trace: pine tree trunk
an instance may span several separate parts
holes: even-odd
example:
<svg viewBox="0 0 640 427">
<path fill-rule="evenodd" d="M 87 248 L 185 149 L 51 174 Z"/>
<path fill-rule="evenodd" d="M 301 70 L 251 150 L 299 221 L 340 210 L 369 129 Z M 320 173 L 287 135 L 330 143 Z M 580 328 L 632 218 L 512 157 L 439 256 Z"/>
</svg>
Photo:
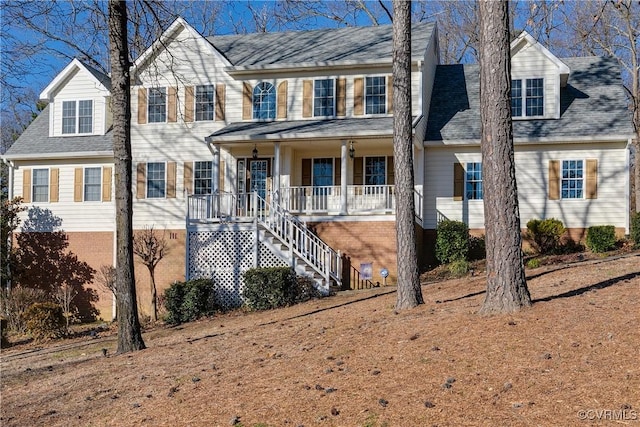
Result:
<svg viewBox="0 0 640 427">
<path fill-rule="evenodd" d="M 415 220 L 413 157 L 411 114 L 411 26 L 410 20 L 411 2 L 404 0 L 393 0 L 393 63 L 392 67 L 393 81 L 393 131 L 395 178 L 397 259 L 397 295 L 396 310 L 408 309 L 424 303 L 420 285 L 417 258 Z"/>
<path fill-rule="evenodd" d="M 482 135 L 481 148 L 482 152 L 486 246 L 487 289 L 485 300 L 480 312 L 484 314 L 512 312 L 532 304 L 526 283 L 521 246 L 521 235 L 514 160 L 513 134 L 511 117 L 510 96 L 511 79 L 508 1 L 481 0 L 479 4 L 480 24 L 480 106 Z"/>
<path fill-rule="evenodd" d="M 109 29 L 111 73 L 111 96 L 113 119 L 112 137 L 114 150 L 114 169 L 116 216 L 116 245 L 117 249 L 116 260 L 116 298 L 118 318 L 118 337 L 117 352 L 122 353 L 144 349 L 145 345 L 142 338 L 137 306 L 132 245 L 133 236 L 132 229 L 132 163 L 130 131 L 130 90 L 129 59 L 127 41 L 127 6 L 125 1 L 109 0 Z"/>
</svg>

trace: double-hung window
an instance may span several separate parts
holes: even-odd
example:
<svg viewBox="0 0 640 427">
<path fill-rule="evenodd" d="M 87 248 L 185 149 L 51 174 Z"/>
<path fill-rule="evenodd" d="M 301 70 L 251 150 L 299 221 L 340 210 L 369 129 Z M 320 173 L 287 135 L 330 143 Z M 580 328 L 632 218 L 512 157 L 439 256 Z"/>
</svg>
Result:
<svg viewBox="0 0 640 427">
<path fill-rule="evenodd" d="M 562 199 L 579 199 L 583 198 L 584 172 L 582 160 L 562 160 L 561 195 Z"/>
<path fill-rule="evenodd" d="M 334 79 L 314 80 L 314 104 L 313 115 L 317 117 L 327 117 L 335 115 L 335 90 Z"/>
<path fill-rule="evenodd" d="M 544 115 L 544 80 L 541 78 L 535 78 L 533 79 L 519 79 L 511 81 L 511 109 L 513 117 L 539 117 Z"/>
<path fill-rule="evenodd" d="M 204 85 L 202 86 L 197 86 L 195 96 L 195 121 L 207 121 L 214 120 L 214 85 Z"/>
<path fill-rule="evenodd" d="M 165 86 L 160 88 L 150 88 L 148 98 L 148 119 L 149 123 L 160 123 L 166 121 L 167 109 L 167 101 L 166 90 Z"/>
<path fill-rule="evenodd" d="M 166 194 L 166 166 L 164 162 L 157 162 L 153 163 L 147 163 L 147 171 L 146 175 L 147 187 L 147 198 L 164 198 Z"/>
<path fill-rule="evenodd" d="M 101 173 L 102 171 L 100 167 L 95 167 L 91 168 L 84 168 L 84 201 L 101 201 L 101 183 L 102 179 Z"/>
<path fill-rule="evenodd" d="M 365 157 L 365 185 L 375 186 L 378 185 L 386 185 L 386 156 L 375 156 L 373 157 Z"/>
<path fill-rule="evenodd" d="M 474 163 L 466 163 L 465 184 L 465 191 L 467 200 L 483 200 L 482 172 L 482 163 L 478 162 Z"/>
<path fill-rule="evenodd" d="M 34 169 L 32 172 L 32 200 L 34 203 L 41 202 L 49 202 L 49 169 Z"/>
<path fill-rule="evenodd" d="M 386 78 L 383 76 L 375 76 L 373 77 L 366 77 L 365 92 L 365 96 L 366 114 L 386 114 Z"/>
<path fill-rule="evenodd" d="M 210 161 L 196 161 L 194 165 L 194 195 L 212 194 L 212 181 L 213 177 L 212 162 Z"/>
<path fill-rule="evenodd" d="M 79 101 L 63 101 L 62 106 L 62 134 L 85 134 L 92 133 L 93 129 L 92 125 L 93 113 L 93 104 L 92 100 L 81 100 Z"/>
<path fill-rule="evenodd" d="M 276 93 L 274 85 L 268 82 L 261 82 L 254 87 L 253 92 L 253 119 L 264 120 L 268 120 L 275 119 L 276 115 Z"/>
</svg>

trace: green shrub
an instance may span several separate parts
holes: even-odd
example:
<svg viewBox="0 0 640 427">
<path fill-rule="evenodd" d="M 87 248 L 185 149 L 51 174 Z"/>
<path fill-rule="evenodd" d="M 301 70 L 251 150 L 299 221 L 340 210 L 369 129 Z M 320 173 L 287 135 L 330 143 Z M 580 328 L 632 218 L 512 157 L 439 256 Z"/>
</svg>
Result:
<svg viewBox="0 0 640 427">
<path fill-rule="evenodd" d="M 486 258 L 486 248 L 485 236 L 469 236 L 469 245 L 468 260 L 471 261 L 481 260 Z"/>
<path fill-rule="evenodd" d="M 313 285 L 310 279 L 302 277 L 297 277 L 293 269 L 286 267 L 275 267 L 273 268 L 256 268 L 246 271 L 243 276 L 244 280 L 243 296 L 246 306 L 253 310 L 264 310 L 296 304 L 320 295 Z"/>
<path fill-rule="evenodd" d="M 640 212 L 636 212 L 638 213 L 633 214 L 631 218 L 630 231 L 630 235 L 631 239 L 634 243 L 634 248 L 640 248 Z"/>
<path fill-rule="evenodd" d="M 214 313 L 217 307 L 215 297 L 215 286 L 212 280 L 206 279 L 197 279 L 185 282 L 175 282 L 170 287 L 165 290 L 163 299 L 167 314 L 165 318 L 166 323 L 177 324 L 192 321 L 204 316 L 208 316 Z"/>
<path fill-rule="evenodd" d="M 47 302 L 42 303 L 36 303 L 30 306 L 24 314 L 25 321 L 27 330 L 36 341 L 44 339 L 56 338 L 62 336 L 65 329 L 65 320 L 62 307 L 58 304 Z"/>
<path fill-rule="evenodd" d="M 531 268 L 531 269 L 540 267 L 541 264 L 540 259 L 536 258 L 532 258 L 527 261 L 526 266 L 527 268 Z"/>
<path fill-rule="evenodd" d="M 438 223 L 437 230 L 435 254 L 438 261 L 444 264 L 459 260 L 466 260 L 469 250 L 469 231 L 467 225 L 463 222 L 451 220 L 445 220 Z"/>
<path fill-rule="evenodd" d="M 533 242 L 535 249 L 541 254 L 547 254 L 555 252 L 558 248 L 560 244 L 560 240 L 565 231 L 565 228 L 562 221 L 553 218 L 543 220 L 537 219 L 532 219 L 527 222 L 527 226 L 529 237 Z"/>
<path fill-rule="evenodd" d="M 593 252 L 598 253 L 605 252 L 614 248 L 616 243 L 615 228 L 613 225 L 604 225 L 602 226 L 595 226 L 589 227 L 587 231 L 586 242 L 587 247 Z"/>
<path fill-rule="evenodd" d="M 462 277 L 468 274 L 470 267 L 470 263 L 466 260 L 453 260 L 449 265 L 449 271 L 452 276 L 457 278 Z"/>
</svg>

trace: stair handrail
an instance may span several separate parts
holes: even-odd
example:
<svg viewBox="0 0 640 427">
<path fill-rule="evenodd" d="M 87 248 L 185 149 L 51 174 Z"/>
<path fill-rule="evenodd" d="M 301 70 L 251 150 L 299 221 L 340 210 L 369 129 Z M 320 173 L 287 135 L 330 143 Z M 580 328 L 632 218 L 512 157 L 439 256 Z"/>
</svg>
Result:
<svg viewBox="0 0 640 427">
<path fill-rule="evenodd" d="M 304 224 L 277 204 L 264 199 L 255 191 L 253 197 L 253 206 L 254 214 L 259 224 L 267 229 L 292 251 L 300 257 L 323 277 L 328 288 L 331 279 L 335 280 L 338 285 L 342 285 L 341 270 L 341 255 L 316 235 Z"/>
</svg>

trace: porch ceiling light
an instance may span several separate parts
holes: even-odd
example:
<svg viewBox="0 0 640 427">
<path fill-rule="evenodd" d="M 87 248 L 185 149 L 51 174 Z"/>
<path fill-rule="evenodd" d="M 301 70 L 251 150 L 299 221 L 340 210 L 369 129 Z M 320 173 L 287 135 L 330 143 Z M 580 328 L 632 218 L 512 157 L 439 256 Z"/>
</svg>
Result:
<svg viewBox="0 0 640 427">
<path fill-rule="evenodd" d="M 354 158 L 355 154 L 355 149 L 353 145 L 353 141 L 350 141 L 349 156 L 352 160 Z"/>
<path fill-rule="evenodd" d="M 254 145 L 254 149 L 252 151 L 252 155 L 253 159 L 257 159 L 258 158 L 258 154 L 257 145 Z"/>
</svg>

